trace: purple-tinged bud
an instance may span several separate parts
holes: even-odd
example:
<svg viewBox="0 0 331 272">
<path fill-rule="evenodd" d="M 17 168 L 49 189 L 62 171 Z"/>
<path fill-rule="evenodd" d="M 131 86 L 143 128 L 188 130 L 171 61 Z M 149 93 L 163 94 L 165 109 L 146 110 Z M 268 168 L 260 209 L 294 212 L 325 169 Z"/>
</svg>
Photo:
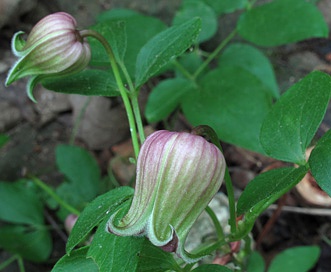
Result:
<svg viewBox="0 0 331 272">
<path fill-rule="evenodd" d="M 108 223 L 108 231 L 115 234 L 124 236 L 139 235 L 146 235 L 153 244 L 162 248 L 167 251 L 174 251 L 187 262 L 192 262 L 197 260 L 185 251 L 184 244 L 191 227 L 219 189 L 224 178 L 225 162 L 223 155 L 217 147 L 200 136 L 182 132 L 157 131 L 148 137 L 142 146 L 137 163 L 137 175 L 135 193 L 129 210 L 124 217 L 120 216 L 121 210 L 112 216 Z"/>
<path fill-rule="evenodd" d="M 84 69 L 88 64 L 91 57 L 91 53 L 89 45 L 76 28 L 77 24 L 75 19 L 69 14 L 63 12 L 59 12 L 47 16 L 37 23 L 33 28 L 25 41 L 22 37 L 23 32 L 19 32 L 15 34 L 12 40 L 12 51 L 19 58 L 8 74 L 6 81 L 6 86 L 19 79 L 27 76 L 31 77 L 27 87 L 28 96 L 34 101 L 32 93 L 34 87 L 41 79 L 66 75 L 78 72 Z"/>
</svg>

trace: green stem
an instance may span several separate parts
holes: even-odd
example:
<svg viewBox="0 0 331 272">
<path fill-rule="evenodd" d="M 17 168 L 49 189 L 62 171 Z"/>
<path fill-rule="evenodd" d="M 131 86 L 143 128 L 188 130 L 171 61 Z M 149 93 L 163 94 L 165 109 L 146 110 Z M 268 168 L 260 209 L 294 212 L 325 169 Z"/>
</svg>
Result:
<svg viewBox="0 0 331 272">
<path fill-rule="evenodd" d="M 220 249 L 220 248 L 228 243 L 229 242 L 224 239 L 222 240 L 217 241 L 206 247 L 200 252 L 197 254 L 205 255 L 209 255 L 216 251 L 216 250 Z"/>
<path fill-rule="evenodd" d="M 225 174 L 225 182 L 228 199 L 229 205 L 229 212 L 230 214 L 229 223 L 231 231 L 231 233 L 235 233 L 237 228 L 236 227 L 236 211 L 235 202 L 234 191 L 231 178 L 229 174 L 228 167 L 226 167 Z"/>
<path fill-rule="evenodd" d="M 17 260 L 19 268 L 19 271 L 21 272 L 25 272 L 25 269 L 22 257 L 18 255 Z"/>
<path fill-rule="evenodd" d="M 8 266 L 13 262 L 18 259 L 18 255 L 15 255 L 11 256 L 11 257 L 0 264 L 0 271 L 4 269 Z"/>
<path fill-rule="evenodd" d="M 224 177 L 227 194 L 228 198 L 229 208 L 230 217 L 229 218 L 229 222 L 231 233 L 236 233 L 237 229 L 236 222 L 237 215 L 236 214 L 235 199 L 233 185 L 229 172 L 227 164 L 225 170 L 225 175 Z M 217 141 L 217 145 L 223 154 L 224 153 L 220 143 L 218 142 Z"/>
<path fill-rule="evenodd" d="M 198 76 L 209 64 L 219 53 L 230 41 L 236 34 L 238 32 L 235 30 L 233 30 L 219 45 L 209 56 L 204 62 L 196 71 L 193 76 L 195 78 L 199 77 Z"/>
<path fill-rule="evenodd" d="M 142 145 L 145 140 L 145 134 L 144 129 L 140 112 L 138 97 L 137 93 L 133 93 L 131 96 L 131 98 L 133 110 L 135 117 L 138 129 L 138 131 L 140 139 Z"/>
<path fill-rule="evenodd" d="M 123 62 L 118 62 L 118 64 L 121 69 L 126 80 L 129 87 L 130 92 L 136 92 L 136 90 L 130 76 L 128 71 L 127 71 L 126 67 Z"/>
<path fill-rule="evenodd" d="M 136 125 L 134 115 L 130 101 L 127 93 L 127 89 L 124 86 L 116 60 L 110 45 L 104 37 L 98 33 L 92 30 L 84 30 L 80 32 L 82 37 L 86 37 L 89 36 L 94 38 L 98 40 L 103 46 L 107 52 L 112 69 L 117 84 L 124 104 L 126 111 L 129 123 L 132 142 L 136 160 L 139 153 L 139 143 L 137 133 Z"/>
<path fill-rule="evenodd" d="M 110 160 L 110 162 L 108 166 L 108 177 L 112 185 L 116 188 L 121 186 L 120 184 L 115 177 L 115 176 L 112 169 L 113 169 L 113 164 L 115 163 L 115 159 L 111 159 L 113 160 Z"/>
<path fill-rule="evenodd" d="M 36 185 L 46 192 L 49 195 L 62 207 L 68 211 L 73 214 L 78 215 L 80 214 L 80 212 L 66 202 L 57 195 L 52 188 L 47 185 L 39 179 L 35 177 L 30 177 Z"/>
<path fill-rule="evenodd" d="M 179 71 L 188 79 L 192 81 L 195 81 L 195 79 L 181 64 L 176 60 L 175 60 L 172 62 Z"/>
<path fill-rule="evenodd" d="M 137 126 L 139 136 L 141 145 L 145 140 L 145 134 L 141 117 L 138 98 L 139 90 L 136 90 L 129 74 L 124 64 L 121 62 L 119 65 L 124 75 L 129 86 L 131 102 L 132 104 L 133 111 L 135 118 Z"/>
<path fill-rule="evenodd" d="M 216 232 L 218 240 L 223 240 L 224 238 L 224 233 L 219 221 L 214 211 L 208 206 L 205 209 L 205 210 L 211 219 L 215 227 Z"/>
</svg>

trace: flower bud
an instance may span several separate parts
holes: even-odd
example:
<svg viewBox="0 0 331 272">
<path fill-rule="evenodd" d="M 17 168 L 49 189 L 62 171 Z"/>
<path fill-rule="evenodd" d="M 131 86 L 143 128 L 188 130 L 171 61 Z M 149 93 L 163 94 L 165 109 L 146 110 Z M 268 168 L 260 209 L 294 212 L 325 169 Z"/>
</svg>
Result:
<svg viewBox="0 0 331 272">
<path fill-rule="evenodd" d="M 108 231 L 115 234 L 124 236 L 139 235 L 146 235 L 153 244 L 161 247 L 167 251 L 175 252 L 187 262 L 192 262 L 197 260 L 188 254 L 184 248 L 184 244 L 191 227 L 219 189 L 224 178 L 225 162 L 223 155 L 217 147 L 200 136 L 182 132 L 157 131 L 148 137 L 142 146 L 137 163 L 137 175 L 135 192 L 129 211 L 122 217 L 123 211 L 120 210 L 111 217 L 108 223 Z"/>
<path fill-rule="evenodd" d="M 6 86 L 17 80 L 26 76 L 32 76 L 27 87 L 27 91 L 30 98 L 34 100 L 32 94 L 33 88 L 40 80 L 45 78 L 71 74 L 83 70 L 89 63 L 91 56 L 90 48 L 87 42 L 76 28 L 76 20 L 70 15 L 63 12 L 59 12 L 47 16 L 40 21 L 34 26 L 26 40 L 22 39 L 23 32 L 19 32 L 15 34 L 12 40 L 12 51 L 19 59 L 12 68 L 9 73 L 6 80 Z"/>
</svg>

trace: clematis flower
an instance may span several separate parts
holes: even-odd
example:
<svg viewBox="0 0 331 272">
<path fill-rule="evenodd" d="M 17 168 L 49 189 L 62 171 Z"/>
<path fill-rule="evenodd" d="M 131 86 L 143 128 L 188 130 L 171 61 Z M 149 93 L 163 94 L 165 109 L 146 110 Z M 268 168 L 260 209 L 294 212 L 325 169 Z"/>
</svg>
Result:
<svg viewBox="0 0 331 272">
<path fill-rule="evenodd" d="M 9 72 L 6 81 L 6 86 L 19 79 L 27 76 L 31 77 L 27 87 L 28 96 L 35 102 L 32 93 L 34 86 L 41 80 L 45 78 L 66 75 L 78 72 L 84 69 L 88 64 L 91 57 L 91 53 L 89 45 L 85 39 L 81 36 L 81 32 L 76 29 L 76 20 L 70 15 L 64 12 L 59 12 L 47 16 L 37 23 L 33 28 L 28 36 L 26 42 L 21 36 L 25 33 L 21 31 L 15 34 L 12 40 L 12 51 L 19 59 Z"/>
<path fill-rule="evenodd" d="M 136 187 L 131 205 L 124 217 L 122 209 L 110 217 L 107 227 L 108 231 L 120 236 L 144 235 L 148 237 L 152 244 L 161 247 L 166 251 L 175 252 L 187 262 L 198 261 L 194 256 L 185 251 L 184 244 L 191 227 L 219 189 L 224 178 L 225 162 L 223 155 L 217 147 L 200 136 L 182 132 L 171 132 L 163 130 L 155 132 L 147 138 L 142 147 L 138 157 Z"/>
</svg>

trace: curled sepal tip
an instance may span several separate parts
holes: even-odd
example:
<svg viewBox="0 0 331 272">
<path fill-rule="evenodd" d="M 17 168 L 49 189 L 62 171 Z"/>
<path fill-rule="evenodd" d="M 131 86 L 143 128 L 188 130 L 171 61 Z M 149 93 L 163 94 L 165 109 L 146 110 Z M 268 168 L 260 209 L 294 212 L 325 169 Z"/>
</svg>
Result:
<svg viewBox="0 0 331 272">
<path fill-rule="evenodd" d="M 24 54 L 24 53 L 23 49 L 26 43 L 26 42 L 22 37 L 22 35 L 25 33 L 22 31 L 18 31 L 20 32 L 15 33 L 12 39 L 11 46 L 12 51 L 15 56 L 20 57 Z"/>
<path fill-rule="evenodd" d="M 37 103 L 37 102 L 33 94 L 33 91 L 39 80 L 38 81 L 38 76 L 30 78 L 27 84 L 27 90 L 26 88 L 28 98 L 35 103 Z"/>
</svg>

